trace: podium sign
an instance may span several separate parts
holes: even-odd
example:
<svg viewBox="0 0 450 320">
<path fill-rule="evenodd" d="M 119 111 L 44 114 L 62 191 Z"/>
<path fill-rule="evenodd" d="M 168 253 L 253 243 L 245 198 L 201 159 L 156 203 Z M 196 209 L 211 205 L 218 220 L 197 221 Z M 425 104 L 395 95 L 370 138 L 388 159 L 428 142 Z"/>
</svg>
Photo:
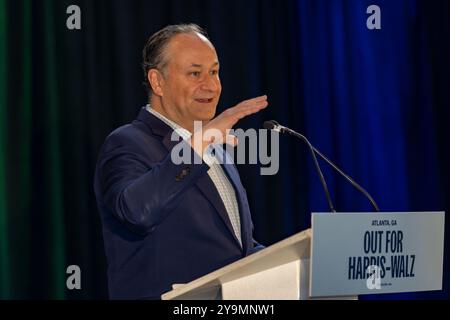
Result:
<svg viewBox="0 0 450 320">
<path fill-rule="evenodd" d="M 360 294 L 373 294 L 438 290 L 442 288 L 444 232 L 444 212 L 407 212 L 403 213 L 312 213 L 312 238 L 310 276 L 310 297 L 340 296 Z"/>
</svg>

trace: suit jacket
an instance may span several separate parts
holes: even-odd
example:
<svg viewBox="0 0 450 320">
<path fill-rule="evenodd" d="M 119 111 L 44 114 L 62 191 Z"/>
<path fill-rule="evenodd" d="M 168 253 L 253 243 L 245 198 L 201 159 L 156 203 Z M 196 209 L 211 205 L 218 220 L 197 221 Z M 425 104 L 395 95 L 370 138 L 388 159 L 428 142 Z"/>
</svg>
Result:
<svg viewBox="0 0 450 320">
<path fill-rule="evenodd" d="M 173 283 L 186 283 L 246 256 L 262 248 L 252 237 L 253 226 L 245 190 L 240 180 L 237 170 L 233 164 L 222 165 L 235 190 L 238 203 L 241 222 L 242 248 L 237 240 L 226 210 L 218 192 L 208 174 L 209 167 L 206 163 L 194 164 L 194 157 L 199 157 L 192 149 L 191 164 L 174 164 L 171 160 L 170 151 L 178 142 L 171 141 L 172 129 L 158 118 L 142 108 L 136 120 L 129 124 L 118 128 L 107 137 L 100 151 L 95 174 L 94 188 L 102 223 L 103 236 L 108 268 L 108 283 L 110 299 L 159 299 L 162 294 L 170 290 Z"/>
</svg>

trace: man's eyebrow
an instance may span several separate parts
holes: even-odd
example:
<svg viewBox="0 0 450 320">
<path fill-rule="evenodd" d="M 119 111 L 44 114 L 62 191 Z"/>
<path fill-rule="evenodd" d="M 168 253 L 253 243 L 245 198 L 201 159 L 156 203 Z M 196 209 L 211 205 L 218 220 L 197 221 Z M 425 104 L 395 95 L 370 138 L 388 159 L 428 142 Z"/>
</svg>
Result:
<svg viewBox="0 0 450 320">
<path fill-rule="evenodd" d="M 203 66 L 200 64 L 193 63 L 192 62 L 191 67 L 196 67 L 200 68 Z M 219 66 L 219 62 L 215 62 L 212 66 L 212 67 Z"/>
</svg>

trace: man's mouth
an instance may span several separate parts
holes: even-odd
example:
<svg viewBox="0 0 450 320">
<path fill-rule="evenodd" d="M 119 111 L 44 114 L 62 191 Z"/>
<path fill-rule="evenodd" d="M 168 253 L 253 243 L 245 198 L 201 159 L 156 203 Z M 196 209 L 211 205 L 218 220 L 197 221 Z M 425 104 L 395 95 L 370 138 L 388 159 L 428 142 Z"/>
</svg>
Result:
<svg viewBox="0 0 450 320">
<path fill-rule="evenodd" d="M 210 99 L 196 99 L 194 100 L 200 103 L 211 103 L 213 100 L 213 98 L 208 98 Z"/>
</svg>

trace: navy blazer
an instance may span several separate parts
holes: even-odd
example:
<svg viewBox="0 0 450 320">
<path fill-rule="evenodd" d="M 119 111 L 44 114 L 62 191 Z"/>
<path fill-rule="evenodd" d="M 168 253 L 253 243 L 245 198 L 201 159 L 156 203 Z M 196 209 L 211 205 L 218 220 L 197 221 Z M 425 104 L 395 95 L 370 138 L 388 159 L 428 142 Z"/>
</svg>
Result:
<svg viewBox="0 0 450 320">
<path fill-rule="evenodd" d="M 159 299 L 162 294 L 170 290 L 173 283 L 186 283 L 255 252 L 263 247 L 254 241 L 252 235 L 253 226 L 246 194 L 239 177 L 238 172 L 233 164 L 222 165 L 234 188 L 239 207 L 241 226 L 242 248 L 237 240 L 226 210 L 218 192 L 208 174 L 209 166 L 203 162 L 199 164 L 193 164 L 194 157 L 199 156 L 192 150 L 191 164 L 174 164 L 171 160 L 170 151 L 179 142 L 171 140 L 172 128 L 150 113 L 143 107 L 135 121 L 114 131 L 106 138 L 99 155 L 95 175 L 94 187 L 102 224 L 104 243 L 107 261 L 109 294 L 111 299 Z"/>
</svg>

